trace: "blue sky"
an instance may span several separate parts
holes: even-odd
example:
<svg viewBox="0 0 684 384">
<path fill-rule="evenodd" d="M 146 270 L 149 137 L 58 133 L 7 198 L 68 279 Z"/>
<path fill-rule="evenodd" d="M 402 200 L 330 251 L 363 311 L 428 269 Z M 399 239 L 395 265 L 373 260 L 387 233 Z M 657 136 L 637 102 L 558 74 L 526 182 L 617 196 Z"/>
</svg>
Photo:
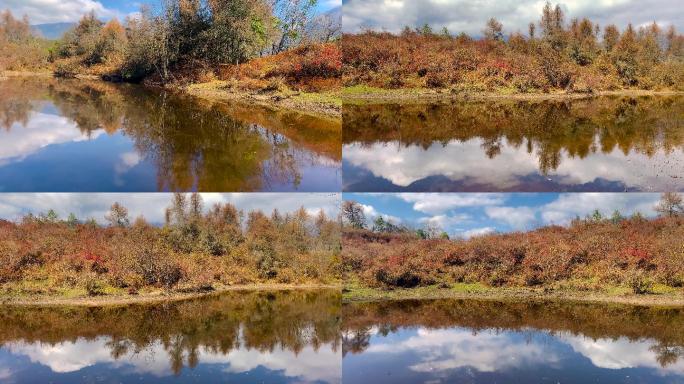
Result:
<svg viewBox="0 0 684 384">
<path fill-rule="evenodd" d="M 8 9 L 18 16 L 28 15 L 32 24 L 38 24 L 60 22 L 75 22 L 84 14 L 93 10 L 101 19 L 108 19 L 116 17 L 122 20 L 127 16 L 138 12 L 142 4 L 160 4 L 160 0 L 43 0 L 0 0 L 0 10 Z M 324 12 L 342 4 L 342 0 L 318 0 L 317 11 Z"/>
<path fill-rule="evenodd" d="M 597 209 L 607 216 L 617 209 L 627 217 L 638 211 L 646 216 L 655 216 L 654 206 L 660 198 L 660 194 L 644 193 L 571 193 L 566 194 L 548 193 L 508 193 L 504 194 L 488 193 L 429 193 L 369 194 L 343 193 L 343 199 L 354 200 L 364 205 L 364 211 L 369 222 L 381 216 L 397 224 L 401 224 L 416 228 L 425 227 L 429 222 L 439 227 L 454 237 L 470 237 L 480 234 L 532 229 L 540 226 L 553 224 L 566 225 L 577 215 L 583 217 Z"/>
</svg>

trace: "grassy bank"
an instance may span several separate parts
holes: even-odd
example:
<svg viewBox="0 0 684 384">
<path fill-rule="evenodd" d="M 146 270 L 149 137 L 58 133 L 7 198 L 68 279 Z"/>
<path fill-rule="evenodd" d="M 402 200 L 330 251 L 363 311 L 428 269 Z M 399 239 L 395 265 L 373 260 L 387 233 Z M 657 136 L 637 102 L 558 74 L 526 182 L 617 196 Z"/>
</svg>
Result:
<svg viewBox="0 0 684 384">
<path fill-rule="evenodd" d="M 461 91 L 451 88 L 430 89 L 422 88 L 386 89 L 368 86 L 357 85 L 344 88 L 340 93 L 343 102 L 347 104 L 391 103 L 398 103 L 405 102 L 414 103 L 433 102 L 437 100 L 473 101 L 484 100 L 519 100 L 523 101 L 568 100 L 586 99 L 604 96 L 642 97 L 647 96 L 663 96 L 684 95 L 684 91 L 676 91 L 666 90 L 660 91 L 641 89 L 631 89 L 607 91 L 585 92 L 576 92 L 558 91 L 545 93 L 539 92 L 528 92 L 524 93 L 509 89 L 500 89 L 488 92 L 476 91 Z"/>
<path fill-rule="evenodd" d="M 235 82 L 216 80 L 211 82 L 201 83 L 195 83 L 173 88 L 197 97 L 211 101 L 228 101 L 235 100 L 258 104 L 268 107 L 275 107 L 318 116 L 324 116 L 337 119 L 341 118 L 342 99 L 339 91 L 312 92 L 296 91 L 288 89 L 252 90 L 240 89 Z"/>
<path fill-rule="evenodd" d="M 191 83 L 183 85 L 171 84 L 162 87 L 171 91 L 187 94 L 209 102 L 224 101 L 236 101 L 244 103 L 255 104 L 265 107 L 296 112 L 318 117 L 338 120 L 341 118 L 342 100 L 341 92 L 334 90 L 319 92 L 294 91 L 289 89 L 273 90 L 254 90 L 240 89 L 235 82 L 229 81 L 215 80 L 210 82 L 200 83 Z M 54 71 L 0 71 L 0 81 L 7 78 L 26 77 L 42 78 L 58 76 Z M 93 81 L 104 81 L 103 76 L 88 74 L 74 74 L 73 77 L 80 80 Z"/>
<path fill-rule="evenodd" d="M 34 306 L 115 306 L 133 304 L 146 304 L 166 302 L 175 302 L 219 295 L 228 292 L 240 292 L 249 293 L 263 291 L 295 291 L 340 289 L 340 285 L 328 284 L 274 284 L 252 284 L 228 286 L 220 285 L 213 286 L 209 289 L 201 290 L 187 290 L 179 289 L 171 290 L 155 288 L 144 288 L 133 295 L 124 289 L 111 287 L 103 291 L 102 295 L 92 296 L 84 289 L 60 289 L 45 291 L 41 294 L 15 287 L 3 287 L 0 291 L 0 304 L 5 305 Z"/>
<path fill-rule="evenodd" d="M 422 287 L 402 289 L 403 288 L 387 289 L 366 287 L 359 285 L 346 285 L 343 291 L 343 302 L 363 302 L 426 299 L 464 299 L 525 301 L 534 300 L 554 300 L 630 304 L 634 305 L 655 306 L 684 306 L 684 290 L 661 285 L 655 286 L 652 293 L 645 295 L 634 295 L 629 288 L 614 286 L 594 291 L 585 291 L 571 287 L 543 288 L 508 287 L 492 287 L 477 283 L 458 283 L 451 285 L 434 285 Z"/>
</svg>

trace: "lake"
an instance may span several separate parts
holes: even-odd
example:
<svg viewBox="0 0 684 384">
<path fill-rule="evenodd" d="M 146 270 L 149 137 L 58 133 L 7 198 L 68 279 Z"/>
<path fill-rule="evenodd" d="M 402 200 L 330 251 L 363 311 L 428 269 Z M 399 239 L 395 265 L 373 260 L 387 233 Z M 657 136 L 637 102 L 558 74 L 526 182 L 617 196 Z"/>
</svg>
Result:
<svg viewBox="0 0 684 384">
<path fill-rule="evenodd" d="M 344 304 L 343 309 L 343 383 L 560 383 L 564 384 L 581 383 L 684 383 L 684 309 L 652 308 L 606 304 L 542 302 L 522 303 L 467 300 L 434 300 Z"/>
<path fill-rule="evenodd" d="M 684 96 L 618 97 L 614 95 L 584 99 L 557 101 L 521 101 L 517 100 L 457 101 L 432 104 L 392 104 L 344 105 L 343 156 L 343 189 L 350 192 L 433 191 L 493 192 L 502 191 L 684 191 Z"/>
<path fill-rule="evenodd" d="M 129 84 L 115 84 L 95 81 L 42 78 L 10 78 L 0 81 L 0 192 L 99 192 L 194 191 L 219 192 L 254 191 L 339 191 L 341 187 L 341 122 L 337 119 L 320 118 L 298 113 L 235 102 L 210 103 L 195 98 Z"/>
<path fill-rule="evenodd" d="M 23 308 L 0 306 L 0 383 L 224 383 L 341 383 L 341 342 L 339 334 L 341 297 L 338 290 L 270 292 L 231 292 L 212 297 L 181 302 L 150 305 L 135 305 L 105 308 L 67 307 Z"/>
</svg>

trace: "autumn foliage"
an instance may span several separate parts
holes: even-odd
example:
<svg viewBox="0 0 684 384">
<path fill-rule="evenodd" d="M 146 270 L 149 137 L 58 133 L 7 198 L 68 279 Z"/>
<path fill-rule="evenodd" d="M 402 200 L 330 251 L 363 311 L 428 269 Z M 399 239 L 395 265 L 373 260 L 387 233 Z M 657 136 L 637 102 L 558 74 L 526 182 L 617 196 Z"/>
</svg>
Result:
<svg viewBox="0 0 684 384">
<path fill-rule="evenodd" d="M 47 43 L 45 40 L 35 37 L 32 32 L 31 27 L 27 18 L 19 19 L 16 18 L 7 10 L 0 12 L 0 71 L 5 70 L 40 70 L 48 67 Z"/>
<path fill-rule="evenodd" d="M 58 218 L 54 211 L 38 216 L 29 215 L 17 223 L 5 221 L 0 222 L 0 283 L 5 289 L 40 294 L 59 292 L 68 289 L 85 290 L 92 295 L 104 293 L 109 289 L 124 289 L 134 293 L 143 288 L 152 287 L 180 290 L 210 290 L 214 287 L 267 282 L 290 284 L 333 282 L 338 278 L 340 245 L 338 222 L 327 218 L 323 212 L 311 217 L 303 208 L 290 213 L 274 212 L 269 216 L 259 211 L 244 212 L 229 204 L 218 204 L 205 212 L 200 195 L 193 194 L 189 199 L 185 195 L 177 194 L 166 215 L 166 224 L 162 226 L 150 225 L 142 217 L 130 222 L 126 208 L 115 203 L 107 216 L 110 225 L 102 226 L 91 220 L 82 223 L 73 215 L 65 220 Z"/>
<path fill-rule="evenodd" d="M 289 88 L 310 91 L 323 91 L 332 90 L 340 87 L 340 76 L 342 68 L 342 60 L 339 41 L 333 43 L 312 44 L 300 47 L 274 55 L 254 59 L 244 64 L 223 66 L 219 70 L 219 79 L 224 80 L 236 79 L 245 86 L 257 89 L 266 89 L 280 84 Z"/>
<path fill-rule="evenodd" d="M 369 31 L 358 34 L 344 34 L 342 48 L 344 66 L 342 78 L 345 86 L 366 85 L 384 88 L 426 88 L 449 89 L 453 92 L 499 91 L 504 92 L 549 92 L 561 90 L 576 92 L 589 92 L 632 88 L 681 90 L 684 79 L 684 37 L 671 28 L 664 30 L 656 24 L 637 29 L 630 25 L 621 32 L 613 24 L 602 29 L 588 19 L 566 21 L 562 9 L 547 4 L 539 24 L 532 23 L 527 35 L 516 32 L 504 38 L 500 24 L 494 18 L 487 23 L 483 38 L 474 38 L 464 34 L 453 36 L 447 30 L 436 34 L 428 26 L 414 30 L 407 28 L 399 35 Z"/>
<path fill-rule="evenodd" d="M 671 216 L 648 220 L 637 216 L 627 219 L 619 217 L 613 219 L 591 218 L 575 220 L 569 227 L 557 226 L 542 227 L 534 231 L 484 235 L 465 240 L 421 239 L 411 232 L 389 233 L 378 233 L 362 229 L 346 228 L 343 234 L 344 270 L 348 278 L 375 287 L 413 287 L 437 284 L 480 283 L 493 287 L 510 286 L 522 287 L 549 286 L 566 286 L 582 290 L 592 290 L 607 286 L 627 286 L 637 293 L 646 293 L 654 282 L 677 288 L 684 285 L 684 216 Z"/>
</svg>

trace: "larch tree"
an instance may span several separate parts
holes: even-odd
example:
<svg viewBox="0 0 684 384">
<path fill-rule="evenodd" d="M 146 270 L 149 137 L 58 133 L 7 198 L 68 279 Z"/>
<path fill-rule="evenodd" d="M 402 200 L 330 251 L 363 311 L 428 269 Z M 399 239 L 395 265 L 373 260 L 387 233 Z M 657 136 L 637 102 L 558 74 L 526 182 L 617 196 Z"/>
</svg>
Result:
<svg viewBox="0 0 684 384">
<path fill-rule="evenodd" d="M 614 48 L 617 44 L 620 38 L 620 33 L 618 28 L 613 24 L 609 24 L 611 25 L 606 26 L 604 30 L 603 37 L 603 44 L 605 51 L 609 52 L 613 51 Z"/>
</svg>

